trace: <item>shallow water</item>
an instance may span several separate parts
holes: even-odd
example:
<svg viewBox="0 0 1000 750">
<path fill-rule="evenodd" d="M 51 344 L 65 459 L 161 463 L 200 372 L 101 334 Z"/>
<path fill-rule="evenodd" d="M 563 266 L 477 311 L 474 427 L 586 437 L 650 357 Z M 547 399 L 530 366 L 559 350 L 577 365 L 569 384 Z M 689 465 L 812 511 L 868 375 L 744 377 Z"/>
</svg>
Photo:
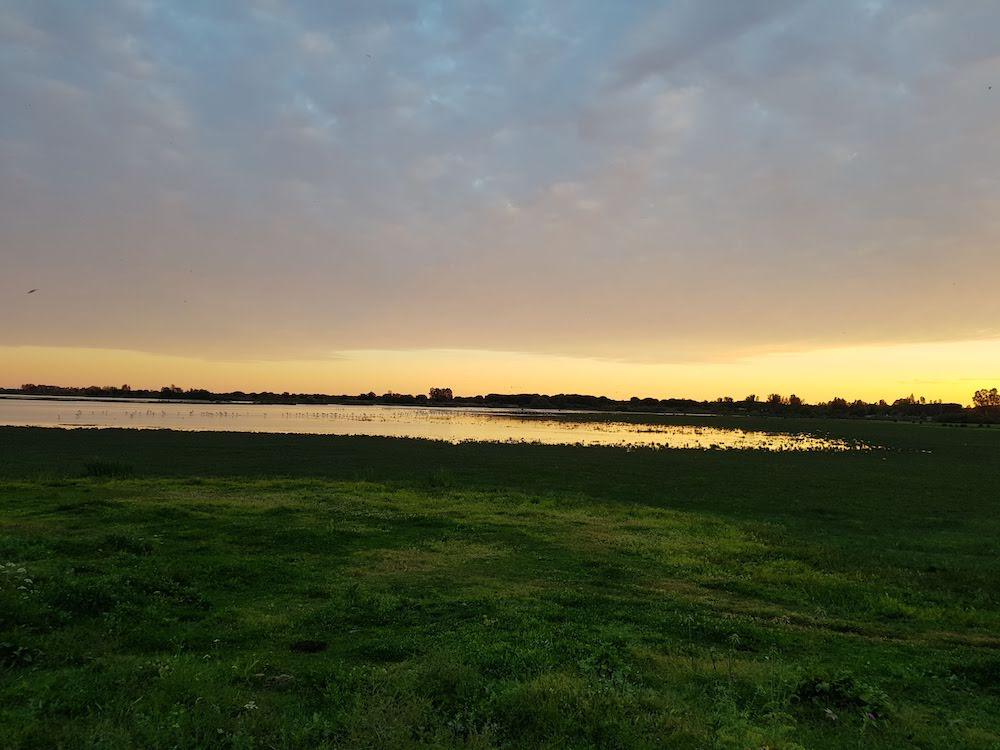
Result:
<svg viewBox="0 0 1000 750">
<path fill-rule="evenodd" d="M 384 436 L 423 438 L 452 442 L 475 441 L 524 442 L 670 448 L 796 450 L 857 450 L 866 446 L 802 433 L 779 433 L 694 425 L 677 425 L 621 421 L 621 415 L 607 414 L 599 421 L 589 412 L 585 420 L 577 413 L 524 410 L 402 407 L 396 406 L 210 404 L 22 399 L 0 398 L 0 425 L 87 428 L 124 428 Z"/>
</svg>

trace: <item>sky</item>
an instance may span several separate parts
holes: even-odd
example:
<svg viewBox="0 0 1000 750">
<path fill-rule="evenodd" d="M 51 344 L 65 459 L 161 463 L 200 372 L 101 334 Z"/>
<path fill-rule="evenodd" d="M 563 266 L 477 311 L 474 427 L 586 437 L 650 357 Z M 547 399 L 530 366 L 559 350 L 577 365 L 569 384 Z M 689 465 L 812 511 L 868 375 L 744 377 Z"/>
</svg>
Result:
<svg viewBox="0 0 1000 750">
<path fill-rule="evenodd" d="M 806 397 L 893 398 L 911 393 L 967 403 L 973 390 L 1000 382 L 1000 4 L 968 1 L 670 0 L 663 2 L 276 2 L 0 0 L 0 386 L 29 382 L 323 391 L 425 392 L 433 384 L 468 394 L 510 390 L 707 398 L 777 391 Z"/>
</svg>

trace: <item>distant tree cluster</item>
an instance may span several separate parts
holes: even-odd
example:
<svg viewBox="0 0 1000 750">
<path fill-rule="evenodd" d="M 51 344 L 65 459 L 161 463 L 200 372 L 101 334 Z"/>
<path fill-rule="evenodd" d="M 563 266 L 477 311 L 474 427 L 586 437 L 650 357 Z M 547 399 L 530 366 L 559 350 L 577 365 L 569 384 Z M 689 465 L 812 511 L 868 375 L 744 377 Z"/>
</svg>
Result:
<svg viewBox="0 0 1000 750">
<path fill-rule="evenodd" d="M 995 387 L 990 389 L 981 389 L 976 391 L 973 396 L 973 403 L 976 408 L 985 410 L 994 409 L 1000 409 L 1000 394 Z"/>
<path fill-rule="evenodd" d="M 824 402 L 808 404 L 795 394 L 787 396 L 772 392 L 763 400 L 753 393 L 740 400 L 725 395 L 710 401 L 676 398 L 661 399 L 633 397 L 627 400 L 582 394 L 559 394 L 551 395 L 532 393 L 505 394 L 495 393 L 473 396 L 455 396 L 451 388 L 433 386 L 426 395 L 401 394 L 390 391 L 378 396 L 374 391 L 352 395 L 258 392 L 214 392 L 204 389 L 184 389 L 173 384 L 157 389 L 135 389 L 128 386 L 91 386 L 79 388 L 48 385 L 26 384 L 17 389 L 0 389 L 0 393 L 42 396 L 101 398 L 133 398 L 192 401 L 218 401 L 275 404 L 370 404 L 478 406 L 517 408 L 673 413 L 682 414 L 731 414 L 773 416 L 820 416 L 844 418 L 882 418 L 963 422 L 1000 423 L 1000 394 L 996 388 L 977 390 L 973 395 L 971 409 L 960 404 L 930 401 L 912 394 L 892 401 L 867 402 L 836 397 Z"/>
</svg>

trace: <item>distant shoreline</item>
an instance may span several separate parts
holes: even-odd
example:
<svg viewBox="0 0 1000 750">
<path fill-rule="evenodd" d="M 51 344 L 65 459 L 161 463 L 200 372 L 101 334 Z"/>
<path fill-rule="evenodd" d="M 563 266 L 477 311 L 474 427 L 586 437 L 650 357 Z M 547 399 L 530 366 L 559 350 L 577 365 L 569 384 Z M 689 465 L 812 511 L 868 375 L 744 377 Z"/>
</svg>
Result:
<svg viewBox="0 0 1000 750">
<path fill-rule="evenodd" d="M 0 394 L 0 399 L 23 399 L 57 401 L 83 401 L 106 402 L 155 403 L 181 403 L 198 404 L 205 403 L 228 404 L 257 404 L 262 402 L 247 400 L 218 399 L 214 400 L 190 399 L 169 399 L 146 396 L 129 397 L 125 396 L 96 396 L 72 395 L 23 394 L 5 392 Z"/>
<path fill-rule="evenodd" d="M 173 386 L 155 390 L 108 387 L 69 388 L 46 385 L 31 385 L 22 389 L 0 388 L 0 399 L 105 403 L 270 406 L 382 406 L 386 407 L 536 414 L 609 414 L 690 417 L 746 417 L 833 418 L 969 424 L 1000 424 L 1000 408 L 967 407 L 957 403 L 928 402 L 911 396 L 888 402 L 869 403 L 838 398 L 816 404 L 808 404 L 794 396 L 783 397 L 773 393 L 763 401 L 752 395 L 740 401 L 727 397 L 711 401 L 677 398 L 660 399 L 635 397 L 625 400 L 582 394 L 491 394 L 472 396 L 452 396 L 449 389 L 432 389 L 433 396 L 387 393 L 380 396 L 374 393 L 351 395 L 257 392 L 214 393 L 203 389 L 183 389 Z M 436 397 L 442 390 L 446 397 Z"/>
<path fill-rule="evenodd" d="M 32 395 L 0 393 L 0 399 L 75 402 L 160 404 L 223 405 L 264 406 L 268 407 L 287 406 L 369 406 L 393 408 L 462 410 L 492 412 L 543 414 L 547 413 L 570 414 L 618 414 L 713 418 L 723 416 L 747 416 L 739 414 L 725 414 L 705 412 L 691 412 L 647 411 L 612 409 L 580 409 L 549 407 L 539 408 L 454 402 L 448 403 L 431 402 L 412 404 L 386 403 L 356 400 L 334 401 L 327 403 L 303 402 L 271 402 L 247 400 L 208 400 L 135 397 Z"/>
</svg>

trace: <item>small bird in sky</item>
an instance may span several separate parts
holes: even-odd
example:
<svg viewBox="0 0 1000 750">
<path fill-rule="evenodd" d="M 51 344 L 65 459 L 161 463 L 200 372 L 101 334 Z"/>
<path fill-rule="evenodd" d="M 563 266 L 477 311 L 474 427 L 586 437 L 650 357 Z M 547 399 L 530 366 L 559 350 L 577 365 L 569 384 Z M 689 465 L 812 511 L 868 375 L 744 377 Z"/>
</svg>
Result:
<svg viewBox="0 0 1000 750">
<path fill-rule="evenodd" d="M 28 294 L 32 294 L 38 291 L 38 289 L 37 288 L 33 288 L 26 293 Z"/>
</svg>

